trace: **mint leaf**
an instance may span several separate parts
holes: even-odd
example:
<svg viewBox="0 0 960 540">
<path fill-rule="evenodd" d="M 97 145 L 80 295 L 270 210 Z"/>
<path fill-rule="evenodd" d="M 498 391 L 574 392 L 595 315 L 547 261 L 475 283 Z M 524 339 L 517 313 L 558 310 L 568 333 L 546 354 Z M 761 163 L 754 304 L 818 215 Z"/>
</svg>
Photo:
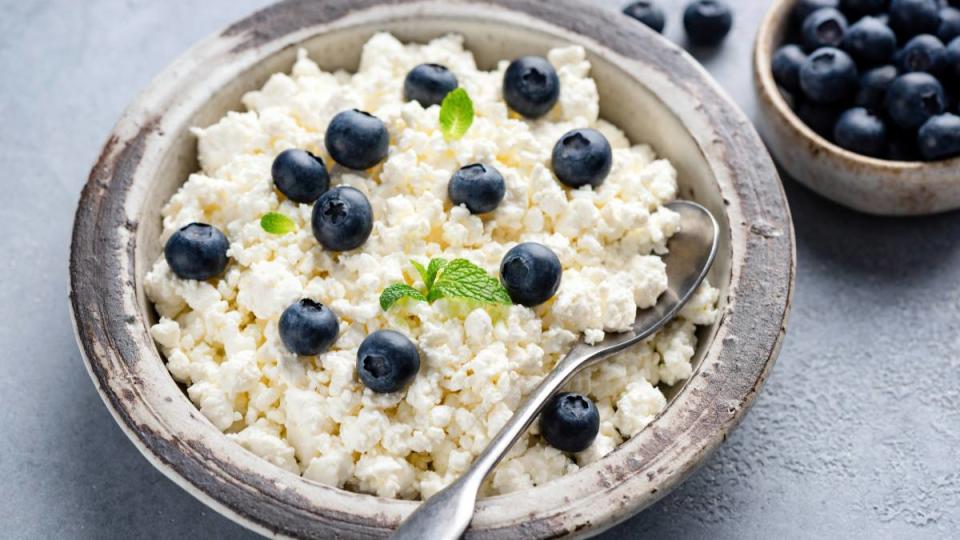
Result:
<svg viewBox="0 0 960 540">
<path fill-rule="evenodd" d="M 381 294 L 379 300 L 381 308 L 386 312 L 394 303 L 403 298 L 411 298 L 420 301 L 426 300 L 422 293 L 416 289 L 404 283 L 394 283 L 385 288 Z"/>
<path fill-rule="evenodd" d="M 428 291 L 432 288 L 438 272 L 449 262 L 442 258 L 435 258 L 430 261 L 427 267 L 426 267 L 414 260 L 410 261 L 419 274 L 425 286 Z"/>
<path fill-rule="evenodd" d="M 427 274 L 425 278 L 425 285 L 429 291 L 434 285 L 438 273 L 448 265 L 448 261 L 442 258 L 435 258 L 430 261 L 427 270 Z"/>
<path fill-rule="evenodd" d="M 427 269 L 421 264 L 414 260 L 410 260 L 410 262 L 415 268 L 419 274 L 422 279 L 428 290 L 430 286 L 428 283 L 428 276 Z"/>
<path fill-rule="evenodd" d="M 507 292 L 496 278 L 490 275 L 483 269 L 464 259 L 455 259 L 447 264 L 430 289 L 427 297 L 428 301 L 432 302 L 440 298 L 463 298 L 491 304 L 511 304 L 512 302 Z"/>
<path fill-rule="evenodd" d="M 444 96 L 439 114 L 439 122 L 441 130 L 447 140 L 456 140 L 461 139 L 473 122 L 474 116 L 473 102 L 464 88 L 457 88 Z"/>
<path fill-rule="evenodd" d="M 296 226 L 293 220 L 286 215 L 274 212 L 270 212 L 262 216 L 260 222 L 261 227 L 268 233 L 278 235 L 282 235 L 296 230 Z"/>
</svg>

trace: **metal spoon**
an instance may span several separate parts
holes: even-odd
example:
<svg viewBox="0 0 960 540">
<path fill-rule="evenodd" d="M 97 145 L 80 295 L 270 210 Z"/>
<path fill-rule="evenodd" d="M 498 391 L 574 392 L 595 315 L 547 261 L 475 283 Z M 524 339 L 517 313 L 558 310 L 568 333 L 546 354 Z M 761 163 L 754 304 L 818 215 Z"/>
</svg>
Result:
<svg viewBox="0 0 960 540">
<path fill-rule="evenodd" d="M 422 503 L 401 525 L 391 537 L 396 540 L 429 539 L 434 540 L 456 540 L 466 530 L 473 516 L 476 499 L 482 482 L 537 416 L 549 399 L 577 373 L 650 336 L 675 317 L 704 279 L 718 250 L 719 228 L 714 218 L 704 207 L 690 201 L 675 201 L 665 206 L 680 214 L 680 230 L 668 240 L 669 253 L 662 258 L 666 266 L 668 287 L 654 306 L 639 311 L 631 331 L 609 335 L 599 344 L 587 345 L 581 339 L 543 380 L 460 478 Z"/>
</svg>

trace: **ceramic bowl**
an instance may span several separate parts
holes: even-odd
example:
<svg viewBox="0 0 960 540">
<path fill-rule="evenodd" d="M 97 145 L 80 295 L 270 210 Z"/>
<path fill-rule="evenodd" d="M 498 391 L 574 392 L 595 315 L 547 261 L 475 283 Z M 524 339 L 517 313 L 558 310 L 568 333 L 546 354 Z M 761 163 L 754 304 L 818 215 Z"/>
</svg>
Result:
<svg viewBox="0 0 960 540">
<path fill-rule="evenodd" d="M 923 215 L 960 208 L 960 158 L 933 162 L 891 161 L 868 157 L 843 149 L 817 134 L 796 115 L 774 81 L 771 68 L 772 55 L 783 42 L 789 29 L 791 13 L 797 0 L 774 0 L 759 29 L 754 50 L 754 84 L 760 111 L 756 119 L 758 129 L 777 162 L 795 179 L 826 198 L 862 212 L 881 215 Z"/>
<path fill-rule="evenodd" d="M 90 174 L 77 211 L 70 258 L 70 301 L 79 343 L 92 378 L 115 419 L 150 462 L 201 501 L 254 530 L 277 537 L 383 537 L 412 511 L 417 503 L 358 494 L 315 483 L 275 467 L 232 442 L 201 415 L 170 376 L 147 330 L 155 316 L 142 290 L 143 275 L 160 252 L 160 208 L 196 167 L 196 142 L 187 128 L 209 125 L 230 110 L 239 110 L 242 93 L 260 87 L 271 73 L 290 70 L 298 47 L 306 47 L 324 69 L 355 69 L 362 45 L 375 31 L 388 30 L 403 40 L 421 42 L 451 32 L 461 33 L 482 67 L 491 68 L 500 59 L 547 52 L 550 47 L 573 43 L 586 47 L 600 91 L 603 116 L 623 127 L 633 140 L 647 142 L 677 166 L 683 196 L 707 205 L 723 226 L 722 250 L 709 278 L 722 290 L 723 318 L 701 332 L 695 374 L 684 386 L 672 389 L 669 407 L 643 431 L 606 458 L 542 487 L 480 500 L 468 538 L 585 536 L 612 525 L 654 502 L 690 474 L 739 422 L 768 374 L 783 337 L 794 277 L 793 233 L 788 209 L 774 165 L 747 119 L 689 56 L 657 35 L 620 14 L 573 0 L 467 0 L 453 3 L 418 0 L 290 0 L 266 8 L 196 45 L 159 75 L 121 117 Z"/>
</svg>

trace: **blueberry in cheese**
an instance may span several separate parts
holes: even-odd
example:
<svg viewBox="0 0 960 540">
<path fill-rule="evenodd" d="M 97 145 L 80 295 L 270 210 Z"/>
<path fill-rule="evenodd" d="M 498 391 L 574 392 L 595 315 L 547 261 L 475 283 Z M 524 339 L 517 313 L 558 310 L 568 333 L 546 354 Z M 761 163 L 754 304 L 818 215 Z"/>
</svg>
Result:
<svg viewBox="0 0 960 540">
<path fill-rule="evenodd" d="M 464 205 L 473 214 L 481 214 L 491 212 L 498 206 L 505 196 L 506 190 L 505 179 L 495 167 L 478 163 L 474 163 L 460 168 L 452 176 L 448 185 L 448 195 L 452 203 L 456 205 Z"/>
<path fill-rule="evenodd" d="M 550 111 L 558 100 L 560 93 L 560 80 L 555 69 L 546 58 L 532 56 L 525 56 L 517 59 L 510 63 L 504 75 L 502 90 L 503 97 L 509 107 L 524 117 L 534 119 L 542 117 Z"/>
<path fill-rule="evenodd" d="M 330 122 L 325 135 L 326 148 L 331 157 L 338 163 L 348 168 L 360 170 L 367 169 L 375 166 L 386 158 L 389 147 L 389 135 L 385 125 L 381 120 L 367 112 L 354 109 L 338 113 Z"/>
<path fill-rule="evenodd" d="M 340 186 L 327 192 L 317 200 L 312 213 L 312 230 L 317 241 L 326 249 L 333 251 L 347 251 L 360 247 L 369 236 L 373 227 L 373 213 L 371 205 L 364 194 L 355 188 L 347 186 Z"/>
<path fill-rule="evenodd" d="M 562 274 L 562 269 L 560 261 L 556 254 L 544 245 L 532 242 L 526 242 L 513 247 L 504 255 L 500 268 L 501 281 L 515 303 L 527 306 L 535 306 L 543 303 L 550 299 L 556 292 L 560 285 Z"/>
<path fill-rule="evenodd" d="M 336 314 L 326 306 L 311 299 L 302 299 L 285 309 L 279 320 L 279 334 L 286 348 L 297 355 L 317 355 L 326 351 L 335 341 L 339 333 L 339 324 Z"/>
<path fill-rule="evenodd" d="M 329 188 L 330 180 L 328 171 L 322 159 L 305 150 L 297 149 L 287 149 L 276 156 L 271 168 L 271 175 L 278 190 L 290 199 L 300 203 L 312 203 Z"/>
<path fill-rule="evenodd" d="M 183 279 L 198 280 L 206 280 L 221 274 L 224 270 L 228 261 L 227 252 L 229 247 L 229 243 L 225 235 L 215 227 L 204 223 L 191 223 L 181 228 L 171 235 L 164 248 L 164 256 L 169 267 L 177 276 Z"/>
<path fill-rule="evenodd" d="M 420 368 L 420 357 L 415 345 L 404 334 L 391 330 L 379 330 L 364 338 L 357 352 L 357 372 L 360 379 L 366 387 L 377 393 L 392 393 L 403 389 L 413 380 Z"/>
<path fill-rule="evenodd" d="M 546 405 L 541 413 L 539 423 L 540 430 L 544 437 L 551 446 L 565 452 L 579 452 L 587 449 L 596 438 L 600 427 L 600 417 L 596 405 L 586 396 L 576 393 L 564 392 L 553 397 Z"/>
<path fill-rule="evenodd" d="M 403 87 L 404 99 L 408 101 L 415 101 L 425 108 L 434 105 L 440 105 L 447 94 L 458 87 L 457 77 L 443 65 L 426 63 L 418 65 L 408 72 L 405 78 Z"/>
<path fill-rule="evenodd" d="M 602 133 L 596 130 L 588 128 L 571 130 L 560 137 L 553 149 L 551 163 L 553 170 L 560 182 L 570 187 L 577 188 L 587 185 L 598 187 L 605 179 L 611 170 L 613 157 L 611 148 L 609 143 Z"/>
</svg>

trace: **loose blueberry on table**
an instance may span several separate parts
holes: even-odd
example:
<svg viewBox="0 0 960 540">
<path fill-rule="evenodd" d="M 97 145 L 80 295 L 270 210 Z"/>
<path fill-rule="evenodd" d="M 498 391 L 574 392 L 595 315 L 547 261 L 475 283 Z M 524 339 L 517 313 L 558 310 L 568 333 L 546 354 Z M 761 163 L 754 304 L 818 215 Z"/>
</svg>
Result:
<svg viewBox="0 0 960 540">
<path fill-rule="evenodd" d="M 579 452 L 588 448 L 594 441 L 599 431 L 600 418 L 596 405 L 586 396 L 574 393 L 560 393 L 553 397 L 546 405 L 540 415 L 539 426 L 541 434 L 550 445 L 559 450 L 566 452 Z"/>
<path fill-rule="evenodd" d="M 416 347 L 404 334 L 391 330 L 377 330 L 365 338 L 358 349 L 356 366 L 358 377 L 365 386 L 376 393 L 387 393 L 396 392 L 403 389 L 413 380 L 420 368 L 420 356 Z"/>
<path fill-rule="evenodd" d="M 524 117 L 534 119 L 542 117 L 550 111 L 559 98 L 560 86 L 559 78 L 554 68 L 544 57 L 526 56 L 517 59 L 510 63 L 504 75 L 502 91 L 504 99 L 510 108 Z"/>
<path fill-rule="evenodd" d="M 590 185 L 595 188 L 601 185 L 611 170 L 612 164 L 612 149 L 605 136 L 597 130 L 587 128 L 571 130 L 559 138 L 553 149 L 551 165 L 556 176 L 565 185 L 574 188 Z"/>
<path fill-rule="evenodd" d="M 639 0 L 628 5 L 623 9 L 623 13 L 646 25 L 658 33 L 662 32 L 665 26 L 665 18 L 663 10 L 654 2 L 650 0 Z"/>
<path fill-rule="evenodd" d="M 273 180 L 278 190 L 291 200 L 300 203 L 312 203 L 329 188 L 330 178 L 326 167 L 322 159 L 305 150 L 297 149 L 289 149 L 280 153 L 274 160 L 271 170 Z"/>
<path fill-rule="evenodd" d="M 441 65 L 428 63 L 416 66 L 406 76 L 403 87 L 404 99 L 408 101 L 416 101 L 425 108 L 435 105 L 440 105 L 447 94 L 458 87 L 458 81 L 455 75 L 447 68 Z"/>
<path fill-rule="evenodd" d="M 506 253 L 501 262 L 500 271 L 501 282 L 514 303 L 530 307 L 544 303 L 556 293 L 561 282 L 562 268 L 558 257 L 554 252 L 542 244 L 531 242 L 526 242 L 513 247 Z"/>
<path fill-rule="evenodd" d="M 364 194 L 355 188 L 347 186 L 339 186 L 326 192 L 317 200 L 312 213 L 312 228 L 314 236 L 325 249 L 333 251 L 348 251 L 360 246 L 368 239 L 373 227 L 373 213 L 371 205 Z"/>
<path fill-rule="evenodd" d="M 695 0 L 689 4 L 684 11 L 683 22 L 688 39 L 693 45 L 708 46 L 716 45 L 724 40 L 732 27 L 733 17 L 730 7 L 723 0 Z"/>
<path fill-rule="evenodd" d="M 218 229 L 208 224 L 200 223 L 191 223 L 176 231 L 167 241 L 164 250 L 164 256 L 172 272 L 182 279 L 205 280 L 218 276 L 224 271 L 228 261 L 227 252 L 229 248 L 229 243 L 225 235 Z"/>
<path fill-rule="evenodd" d="M 448 185 L 448 196 L 455 205 L 465 205 L 472 214 L 481 214 L 493 211 L 504 198 L 506 191 L 505 179 L 496 168 L 479 163 L 475 163 L 461 168 L 454 173 Z"/>
<path fill-rule="evenodd" d="M 327 151 L 336 162 L 351 169 L 362 170 L 373 167 L 381 162 L 386 158 L 389 147 L 389 135 L 383 121 L 368 113 L 354 109 L 341 112 L 334 116 L 327 128 L 325 136 L 325 143 Z"/>
<path fill-rule="evenodd" d="M 339 334 L 339 324 L 336 314 L 326 306 L 310 299 L 301 299 L 284 310 L 279 321 L 279 334 L 284 345 L 292 352 L 298 355 L 308 356 L 321 354 L 330 348 L 336 340 Z"/>
</svg>

